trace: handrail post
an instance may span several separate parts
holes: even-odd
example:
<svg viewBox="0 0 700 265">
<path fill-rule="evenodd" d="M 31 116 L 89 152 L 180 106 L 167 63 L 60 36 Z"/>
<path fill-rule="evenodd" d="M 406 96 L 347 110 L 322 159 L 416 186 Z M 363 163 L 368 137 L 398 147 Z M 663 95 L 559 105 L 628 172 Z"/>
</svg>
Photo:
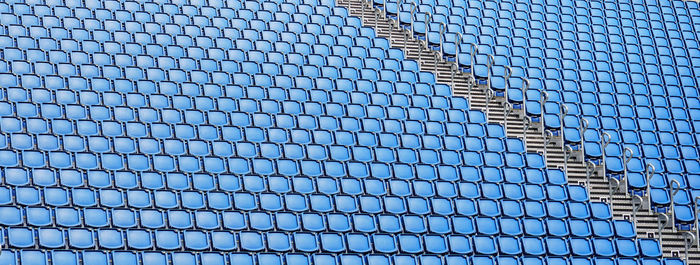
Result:
<svg viewBox="0 0 700 265">
<path fill-rule="evenodd" d="M 508 131 L 508 117 L 512 111 L 513 108 L 511 103 L 506 101 L 504 105 L 504 109 L 505 113 L 503 123 L 504 121 L 504 127 L 505 131 Z"/>
<path fill-rule="evenodd" d="M 488 120 L 489 116 L 489 112 L 490 106 L 489 108 L 490 103 L 495 97 L 495 93 L 491 88 L 487 88 L 486 91 L 486 103 L 485 112 L 487 120 Z"/>
<path fill-rule="evenodd" d="M 426 12 L 424 16 L 424 25 L 425 35 L 424 33 L 425 41 L 425 48 L 430 50 L 429 45 L 429 39 L 430 25 L 432 18 L 432 14 Z M 422 58 L 422 50 L 423 49 L 419 49 L 419 62 Z M 421 39 L 420 41 L 419 39 L 419 43 L 422 43 Z M 419 47 L 420 48 L 420 44 Z"/>
<path fill-rule="evenodd" d="M 607 179 L 606 169 L 607 171 L 606 164 L 606 159 L 605 150 L 611 141 L 611 137 L 609 133 L 605 132 L 603 132 L 600 137 L 601 154 L 602 162 L 601 160 L 602 170 L 602 176 Z"/>
<path fill-rule="evenodd" d="M 564 171 L 568 176 L 568 161 L 571 157 L 573 153 L 573 149 L 569 145 L 565 145 L 564 151 L 565 149 L 564 156 Z"/>
<path fill-rule="evenodd" d="M 522 107 L 523 115 L 526 116 L 527 116 L 526 108 L 527 102 L 527 90 L 529 89 L 530 83 L 528 79 L 521 77 L 521 78 L 523 81 L 522 88 L 521 86 L 522 98 Z"/>
<path fill-rule="evenodd" d="M 507 103 L 509 99 L 508 95 L 508 91 L 510 88 L 510 83 L 509 81 L 513 72 L 511 67 L 506 65 L 505 67 L 504 65 L 505 70 L 505 74 L 504 79 L 505 82 L 504 87 L 504 99 L 505 97 L 504 104 L 506 101 Z"/>
<path fill-rule="evenodd" d="M 580 144 L 581 160 L 583 165 L 586 165 L 585 154 L 585 132 L 588 130 L 589 124 L 588 120 L 582 117 L 581 122 L 581 127 L 579 128 L 580 132 Z"/>
<path fill-rule="evenodd" d="M 643 209 L 643 200 L 644 200 L 641 196 L 637 195 L 634 195 L 631 200 L 633 211 L 632 210 L 633 224 L 636 232 L 637 228 L 637 213 L 638 211 Z"/>
<path fill-rule="evenodd" d="M 620 178 L 621 187 L 621 191 L 623 194 L 627 194 L 628 190 L 627 184 L 628 182 L 627 177 L 628 179 L 628 164 L 631 160 L 633 155 L 633 150 L 627 147 L 626 147 L 623 152 L 623 175 L 621 179 Z"/>
<path fill-rule="evenodd" d="M 459 70 L 459 51 L 461 44 L 463 36 L 462 34 L 458 32 L 455 37 L 455 64 L 457 64 Z"/>
<path fill-rule="evenodd" d="M 374 28 L 377 29 L 378 27 L 378 23 L 381 13 L 381 10 L 377 7 L 376 9 L 374 6 L 374 0 L 369 0 L 371 4 L 371 10 L 376 10 L 380 11 L 380 12 L 374 12 L 375 14 L 374 18 L 375 16 Z"/>
<path fill-rule="evenodd" d="M 413 2 L 410 4 L 414 7 L 411 8 L 411 38 L 413 38 L 413 35 L 416 30 L 413 25 L 416 20 L 416 8 L 418 8 L 418 7 L 415 2 Z M 404 51 L 406 48 L 406 46 L 404 46 Z"/>
<path fill-rule="evenodd" d="M 587 193 L 590 200 L 590 188 L 591 190 L 590 184 L 590 180 L 594 172 L 595 172 L 596 166 L 594 163 L 589 160 L 587 160 L 586 163 L 586 183 Z"/>
<path fill-rule="evenodd" d="M 657 225 L 658 223 L 659 242 L 660 248 L 663 252 L 663 229 L 664 229 L 669 225 L 670 221 L 670 219 L 668 215 L 664 213 L 658 213 L 658 218 Z"/>
<path fill-rule="evenodd" d="M 387 17 L 387 11 L 388 13 L 387 6 L 387 0 L 384 0 L 383 3 L 383 10 L 382 14 L 384 19 L 388 18 Z"/>
<path fill-rule="evenodd" d="M 545 124 L 544 120 L 545 116 L 545 104 L 549 97 L 548 92 L 543 90 L 540 93 L 540 100 L 539 100 L 541 112 L 540 116 L 540 120 L 542 133 L 543 139 L 545 136 Z"/>
<path fill-rule="evenodd" d="M 647 163 L 647 168 L 645 172 L 646 185 L 644 197 L 644 201 L 643 202 L 644 204 L 642 209 L 648 210 L 650 214 L 651 212 L 651 198 L 650 200 L 651 194 L 650 195 L 651 190 L 651 186 L 650 183 L 651 179 L 655 173 L 655 168 L 652 163 Z"/>
<path fill-rule="evenodd" d="M 527 152 L 527 131 L 530 127 L 532 122 L 531 118 L 528 116 L 524 116 L 523 119 L 524 125 L 523 136 L 523 140 L 525 152 Z"/>
<path fill-rule="evenodd" d="M 443 56 L 443 42 L 444 32 L 446 28 L 445 24 L 444 22 L 440 22 L 440 33 L 438 37 L 439 37 L 439 53 L 436 53 L 435 56 L 434 69 L 437 76 L 438 70 L 438 63 L 441 59 Z"/>
<path fill-rule="evenodd" d="M 695 235 L 695 234 L 690 231 L 685 231 L 681 234 L 683 234 L 684 244 L 684 260 L 685 264 L 688 264 L 688 258 L 689 250 L 695 243 L 697 239 Z"/>
<path fill-rule="evenodd" d="M 614 209 L 613 204 L 613 196 L 619 189 L 620 184 L 619 180 L 613 177 L 609 178 L 608 177 L 609 189 L 609 203 L 611 207 L 611 209 Z"/>
<path fill-rule="evenodd" d="M 698 216 L 700 213 L 700 205 L 699 200 L 700 202 L 700 196 L 696 196 L 694 199 L 694 210 L 695 220 L 694 224 L 695 234 L 695 238 L 700 242 L 700 226 L 699 228 L 700 222 L 700 217 Z M 700 250 L 700 244 L 699 242 L 698 245 L 698 250 Z"/>
<path fill-rule="evenodd" d="M 439 46 L 440 56 L 443 56 L 444 52 L 443 44 L 444 42 L 443 38 L 445 37 L 446 26 L 444 22 L 440 22 L 440 31 Z"/>
<path fill-rule="evenodd" d="M 488 54 L 487 57 L 488 58 L 487 65 L 487 87 L 488 89 L 492 89 L 492 79 L 492 69 L 495 63 L 495 59 L 493 55 L 492 54 Z"/>
<path fill-rule="evenodd" d="M 679 192 L 681 187 L 679 181 L 675 179 L 674 178 L 671 182 L 670 211 L 669 210 L 670 221 L 672 226 L 672 230 L 676 233 L 677 229 L 675 225 L 675 205 L 674 207 L 675 199 L 675 195 Z"/>
<path fill-rule="evenodd" d="M 565 139 L 565 117 L 568 113 L 568 106 L 565 105 L 565 103 L 560 103 L 560 110 L 559 114 L 560 122 L 560 135 L 562 143 L 562 152 L 565 153 L 566 140 Z"/>
<path fill-rule="evenodd" d="M 458 70 L 458 65 L 456 64 L 454 64 L 450 66 L 451 72 L 451 80 L 450 80 L 452 88 L 455 89 L 455 82 L 456 74 Z"/>
<path fill-rule="evenodd" d="M 543 151 L 543 155 L 546 161 L 547 157 L 547 152 L 548 146 L 551 142 L 553 138 L 553 133 L 549 130 L 543 130 L 544 146 Z"/>
<path fill-rule="evenodd" d="M 401 11 L 403 4 L 404 0 L 398 0 L 397 7 L 396 15 L 397 19 L 397 30 L 400 30 L 401 28 Z"/>
<path fill-rule="evenodd" d="M 474 80 L 476 80 L 474 67 L 475 65 L 475 58 L 476 54 L 478 51 L 478 46 L 472 43 L 469 44 L 471 44 L 470 59 L 470 71 L 472 76 Z"/>
</svg>

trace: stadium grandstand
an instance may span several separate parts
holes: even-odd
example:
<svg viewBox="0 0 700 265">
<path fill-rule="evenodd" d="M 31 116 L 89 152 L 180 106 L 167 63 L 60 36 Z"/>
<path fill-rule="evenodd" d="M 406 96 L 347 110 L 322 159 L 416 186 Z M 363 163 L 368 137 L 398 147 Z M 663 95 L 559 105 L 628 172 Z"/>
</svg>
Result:
<svg viewBox="0 0 700 265">
<path fill-rule="evenodd" d="M 696 1 L 672 0 L 335 0 L 4 0 L 0 6 L 0 265 L 584 265 L 700 265 L 700 156 L 699 152 L 700 129 L 700 10 Z"/>
</svg>

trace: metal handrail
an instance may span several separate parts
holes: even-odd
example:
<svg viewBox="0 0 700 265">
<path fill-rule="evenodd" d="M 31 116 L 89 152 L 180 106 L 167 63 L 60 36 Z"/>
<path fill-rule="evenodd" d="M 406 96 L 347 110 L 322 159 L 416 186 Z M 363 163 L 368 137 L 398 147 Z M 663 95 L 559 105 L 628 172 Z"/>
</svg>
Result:
<svg viewBox="0 0 700 265">
<path fill-rule="evenodd" d="M 549 95 L 547 91 L 543 90 L 541 91 L 540 92 L 540 100 L 539 100 L 541 112 L 540 115 L 540 120 L 542 131 L 542 136 L 544 139 L 545 133 L 545 124 L 544 120 L 545 114 L 545 104 L 549 97 Z"/>
<path fill-rule="evenodd" d="M 510 87 L 510 83 L 509 81 L 512 75 L 513 70 L 512 69 L 511 67 L 506 65 L 507 66 L 504 66 L 505 71 L 504 78 L 505 83 L 504 86 L 504 98 L 505 98 L 504 102 L 508 102 L 509 98 L 508 97 L 508 91 Z"/>
<path fill-rule="evenodd" d="M 528 79 L 521 77 L 521 78 L 523 81 L 522 88 L 521 86 L 522 98 L 522 105 L 523 115 L 527 116 L 526 108 L 527 102 L 527 90 L 528 90 L 530 85 L 530 81 Z"/>
<path fill-rule="evenodd" d="M 470 64 L 470 70 L 472 78 L 476 79 L 475 74 L 474 66 L 475 64 L 475 58 L 476 54 L 478 51 L 478 47 L 476 44 L 472 43 L 470 43 L 471 47 L 470 56 L 471 57 Z"/>
<path fill-rule="evenodd" d="M 435 56 L 434 68 L 436 75 L 438 71 L 438 63 L 441 59 L 443 55 L 443 40 L 444 32 L 446 29 L 445 23 L 444 22 L 440 22 L 440 28 L 439 43 L 439 53 L 436 53 Z M 428 49 L 431 50 L 433 49 Z"/>
<path fill-rule="evenodd" d="M 696 235 L 690 231 L 683 231 L 682 235 L 684 240 L 684 245 L 685 249 L 684 256 L 684 260 L 685 264 L 688 264 L 689 249 L 696 243 L 697 239 Z"/>
<path fill-rule="evenodd" d="M 508 119 L 507 117 L 509 116 L 513 109 L 513 107 L 511 103 L 506 101 L 505 103 L 504 101 L 504 109 L 505 113 L 504 118 L 504 128 L 507 132 L 508 128 Z"/>
<path fill-rule="evenodd" d="M 491 81 L 492 77 L 492 69 L 495 63 L 495 58 L 492 54 L 488 54 L 487 57 L 487 87 L 488 89 L 492 89 Z"/>
<path fill-rule="evenodd" d="M 655 173 L 655 168 L 653 164 L 649 163 L 648 162 L 647 167 L 647 168 L 645 172 L 646 185 L 644 199 L 645 199 L 644 204 L 645 202 L 644 208 L 651 212 L 651 203 L 650 199 L 651 195 L 650 193 L 651 191 L 651 187 L 650 183 L 651 179 Z"/>
<path fill-rule="evenodd" d="M 694 209 L 695 219 L 694 226 L 696 239 L 700 240 L 700 226 L 699 228 L 700 222 L 700 216 L 699 218 L 700 210 L 700 205 L 699 200 L 700 202 L 700 196 L 696 196 L 694 199 Z M 698 244 L 698 250 L 700 250 L 700 244 Z"/>
<path fill-rule="evenodd" d="M 384 19 L 388 18 L 387 17 L 388 10 L 387 9 L 387 0 L 384 0 L 383 3 L 383 7 L 382 14 Z"/>
<path fill-rule="evenodd" d="M 559 114 L 560 122 L 560 135 L 562 143 L 562 152 L 565 153 L 566 151 L 564 147 L 568 145 L 566 145 L 565 134 L 565 120 L 564 122 L 565 117 L 568 113 L 568 106 L 564 103 L 560 103 L 560 110 Z"/>
<path fill-rule="evenodd" d="M 589 123 L 587 119 L 583 118 L 582 118 L 580 124 L 581 122 L 581 125 L 579 129 L 580 131 L 580 146 L 581 158 L 582 164 L 586 165 L 585 154 L 585 133 L 588 129 L 589 127 Z"/>
<path fill-rule="evenodd" d="M 527 139 L 526 134 L 527 136 L 527 131 L 530 127 L 532 123 L 532 119 L 528 116 L 524 116 L 523 119 L 524 125 L 523 136 L 523 140 L 525 152 L 527 152 Z"/>
<path fill-rule="evenodd" d="M 606 147 L 610 144 L 611 140 L 611 136 L 608 132 L 603 132 L 600 137 L 601 155 L 601 163 L 603 172 L 602 173 L 603 177 L 607 177 L 606 170 L 607 170 L 606 163 L 606 158 L 605 151 Z"/>
<path fill-rule="evenodd" d="M 671 182 L 670 206 L 669 215 L 671 219 L 670 221 L 672 226 L 672 230 L 676 233 L 677 229 L 675 225 L 675 205 L 674 207 L 675 199 L 675 195 L 679 192 L 681 188 L 679 180 L 673 179 Z"/>
<path fill-rule="evenodd" d="M 631 160 L 633 155 L 634 155 L 633 150 L 627 147 L 626 147 L 623 152 L 623 175 L 620 180 L 620 182 L 624 185 L 621 187 L 623 193 L 626 194 L 628 189 L 627 190 L 628 170 L 628 164 Z"/>
<path fill-rule="evenodd" d="M 637 224 L 637 212 L 644 209 L 644 198 L 638 195 L 634 195 L 631 200 L 632 206 L 632 212 L 633 224 L 636 232 Z"/>
<path fill-rule="evenodd" d="M 458 32 L 455 37 L 455 63 L 458 67 L 459 69 L 459 51 L 463 36 L 462 34 Z"/>
<path fill-rule="evenodd" d="M 589 160 L 588 160 L 585 162 L 586 166 L 586 190 L 589 198 L 590 200 L 590 189 L 591 189 L 590 185 L 590 181 L 591 177 L 595 171 L 596 169 L 596 165 L 592 162 Z"/>
<path fill-rule="evenodd" d="M 670 222 L 670 216 L 664 213 L 658 213 L 658 218 L 657 222 L 658 226 L 659 241 L 660 249 L 663 250 L 663 229 L 664 229 L 668 226 Z"/>
<path fill-rule="evenodd" d="M 443 44 L 444 41 L 443 40 L 446 29 L 446 25 L 444 22 L 440 22 L 440 30 L 439 47 L 440 55 L 442 56 L 444 51 Z"/>
<path fill-rule="evenodd" d="M 544 142 L 543 155 L 546 160 L 547 158 L 547 147 L 551 142 L 552 141 L 554 136 L 552 132 L 549 130 L 543 130 L 543 136 Z"/>
<path fill-rule="evenodd" d="M 564 172 L 568 172 L 568 160 L 572 157 L 573 153 L 573 150 L 571 146 L 564 144 Z"/>
<path fill-rule="evenodd" d="M 414 23 L 415 21 L 415 14 L 417 7 L 416 3 L 414 2 L 411 3 L 412 7 L 412 8 L 410 12 L 411 14 L 411 21 L 410 25 L 411 31 L 411 36 L 413 36 L 413 34 L 415 31 Z"/>
</svg>

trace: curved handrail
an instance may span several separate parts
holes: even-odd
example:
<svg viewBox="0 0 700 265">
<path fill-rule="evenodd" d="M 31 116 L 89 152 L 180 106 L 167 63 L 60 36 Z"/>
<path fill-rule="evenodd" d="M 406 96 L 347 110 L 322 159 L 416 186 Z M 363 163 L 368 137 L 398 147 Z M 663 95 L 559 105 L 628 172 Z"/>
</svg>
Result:
<svg viewBox="0 0 700 265">
<path fill-rule="evenodd" d="M 632 149 L 626 147 L 623 152 L 623 175 L 621 179 L 625 186 L 624 187 L 623 186 L 625 194 L 627 191 L 628 169 L 628 164 L 631 160 L 634 154 Z"/>
<path fill-rule="evenodd" d="M 397 4 L 396 8 L 397 12 L 396 11 L 397 17 L 397 21 L 398 19 L 400 23 L 399 15 L 400 17 L 400 11 L 404 0 L 397 0 Z"/>
<path fill-rule="evenodd" d="M 524 115 L 526 116 L 523 116 L 524 129 L 523 132 L 523 140 L 525 152 L 527 152 L 527 137 L 526 137 L 528 129 L 529 129 L 532 123 L 532 121 L 531 117 Z"/>
<path fill-rule="evenodd" d="M 417 4 L 414 2 L 411 3 L 412 7 L 412 8 L 410 12 L 411 14 L 411 22 L 410 26 L 411 30 L 411 35 L 413 35 L 415 31 L 414 23 L 415 21 L 415 13 L 417 8 Z"/>
<path fill-rule="evenodd" d="M 565 131 L 565 117 L 568 113 L 568 106 L 564 103 L 560 103 L 559 107 L 560 111 L 559 110 L 560 128 L 560 135 L 562 143 L 562 152 L 565 153 L 566 151 L 565 146 L 569 146 L 566 144 Z M 543 111 L 545 110 L 540 110 Z"/>
<path fill-rule="evenodd" d="M 638 212 L 644 208 L 644 198 L 638 195 L 634 195 L 631 200 L 632 208 L 633 225 L 634 225 L 636 232 L 637 218 L 637 212 Z"/>
<path fill-rule="evenodd" d="M 523 77 L 521 77 L 521 78 L 523 82 L 521 89 L 522 95 L 522 105 L 523 115 L 525 115 L 527 116 L 526 108 L 527 102 L 527 90 L 528 90 L 530 85 L 530 81 L 527 79 Z"/>
<path fill-rule="evenodd" d="M 492 88 L 491 84 L 492 74 L 492 68 L 495 63 L 495 58 L 492 54 L 488 54 L 487 57 L 487 88 L 490 89 Z"/>
<path fill-rule="evenodd" d="M 455 79 L 457 71 L 459 71 L 459 68 L 457 64 L 453 64 L 450 66 L 451 74 L 451 79 L 450 81 L 453 88 L 457 87 L 456 86 L 455 83 Z"/>
<path fill-rule="evenodd" d="M 513 108 L 512 104 L 509 102 L 505 101 L 504 104 L 504 114 L 505 112 L 504 119 L 504 128 L 507 132 L 508 126 L 508 118 L 507 118 L 510 114 L 512 112 Z"/>
<path fill-rule="evenodd" d="M 476 80 L 474 67 L 475 63 L 475 58 L 476 54 L 478 51 L 478 47 L 476 44 L 472 43 L 470 43 L 471 47 L 470 56 L 470 67 L 471 75 L 474 80 Z"/>
<path fill-rule="evenodd" d="M 549 97 L 549 93 L 547 91 L 543 90 L 541 90 L 540 93 L 540 97 L 539 101 L 540 105 L 540 122 L 542 130 L 542 135 L 544 138 L 544 132 L 545 124 L 544 120 L 545 116 L 545 104 Z"/>
<path fill-rule="evenodd" d="M 583 118 L 582 118 L 580 122 L 580 128 L 579 126 L 580 134 L 580 142 L 581 160 L 582 162 L 585 166 L 585 132 L 587 131 L 589 127 L 589 123 L 587 119 Z"/>
<path fill-rule="evenodd" d="M 569 145 L 564 144 L 564 171 L 567 172 L 568 172 L 568 160 L 572 157 L 573 153 L 573 148 Z"/>
<path fill-rule="evenodd" d="M 510 87 L 510 83 L 509 81 L 512 75 L 513 70 L 512 69 L 510 66 L 505 65 L 504 68 L 505 69 L 504 80 L 505 84 L 504 85 L 504 98 L 505 98 L 504 102 L 508 102 L 509 98 L 508 97 L 508 91 Z"/>
<path fill-rule="evenodd" d="M 608 146 L 611 141 L 611 135 L 609 133 L 605 132 L 604 131 L 601 135 L 601 139 L 602 147 L 604 149 Z M 603 150 L 603 155 L 605 154 Z"/>
<path fill-rule="evenodd" d="M 383 7 L 382 14 L 384 19 L 388 18 L 387 17 L 388 10 L 387 9 L 387 0 L 383 0 Z"/>
<path fill-rule="evenodd" d="M 684 260 L 685 264 L 688 264 L 688 259 L 689 249 L 696 243 L 697 239 L 696 235 L 689 231 L 683 231 L 682 235 L 684 240 L 684 244 L 685 250 Z"/>
<path fill-rule="evenodd" d="M 458 32 L 455 37 L 455 65 L 456 63 L 459 68 L 459 49 L 462 42 L 463 35 L 462 34 Z"/>
<path fill-rule="evenodd" d="M 426 47 L 429 45 L 429 38 L 430 24 L 432 20 L 432 14 L 428 12 L 426 12 L 424 17 L 425 21 L 424 20 L 425 38 L 427 44 Z"/>
<path fill-rule="evenodd" d="M 443 54 L 444 49 L 443 46 L 443 39 L 445 32 L 446 28 L 446 24 L 444 22 L 440 22 L 440 33 L 439 44 L 440 56 L 444 55 Z"/>
<path fill-rule="evenodd" d="M 651 179 L 655 173 L 655 167 L 652 163 L 647 163 L 647 167 L 645 171 L 645 178 L 646 184 L 644 198 L 645 199 L 644 203 L 645 203 L 644 207 L 647 207 L 649 212 L 651 212 L 651 193 L 650 195 L 651 189 L 651 184 L 650 186 Z"/>
<path fill-rule="evenodd" d="M 670 207 L 670 211 L 669 211 L 671 219 L 670 221 L 672 225 L 672 229 L 674 232 L 678 230 L 677 229 L 675 225 L 675 205 L 674 207 L 676 193 L 677 194 L 680 190 L 681 188 L 679 180 L 673 179 L 671 182 Z"/>
<path fill-rule="evenodd" d="M 663 238 L 662 233 L 663 235 L 663 229 L 664 229 L 668 226 L 670 222 L 670 218 L 667 214 L 663 213 L 658 213 L 658 218 L 657 222 L 658 226 L 659 242 L 660 249 L 664 250 L 663 249 Z"/>
<path fill-rule="evenodd" d="M 592 161 L 588 160 L 587 159 L 585 163 L 586 167 L 586 190 L 589 198 L 590 200 L 590 181 L 591 177 L 595 171 L 596 170 L 596 166 Z"/>
<path fill-rule="evenodd" d="M 645 192 L 647 196 L 650 196 L 650 191 L 651 187 L 650 183 L 651 179 L 655 173 L 655 167 L 653 164 L 649 163 L 647 163 L 645 173 L 646 185 Z"/>
<path fill-rule="evenodd" d="M 564 103 L 560 103 L 560 116 L 563 121 L 563 117 L 567 115 L 568 113 L 568 106 Z"/>
<path fill-rule="evenodd" d="M 547 158 L 547 147 L 551 142 L 554 136 L 552 132 L 549 130 L 543 130 L 544 145 L 543 152 L 543 156 L 546 160 Z"/>
<path fill-rule="evenodd" d="M 700 226 L 699 228 L 700 222 L 700 216 L 699 218 L 700 210 L 700 205 L 699 200 L 700 202 L 700 196 L 696 196 L 693 201 L 694 205 L 694 209 L 695 219 L 694 226 L 696 230 L 696 239 L 700 239 Z M 700 251 L 700 244 L 698 244 L 698 248 Z"/>
</svg>

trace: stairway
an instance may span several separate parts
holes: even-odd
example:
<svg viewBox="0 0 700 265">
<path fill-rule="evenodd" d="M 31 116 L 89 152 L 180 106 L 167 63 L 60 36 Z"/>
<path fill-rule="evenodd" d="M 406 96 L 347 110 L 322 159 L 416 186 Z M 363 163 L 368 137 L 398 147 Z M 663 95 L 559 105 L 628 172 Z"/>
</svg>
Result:
<svg viewBox="0 0 700 265">
<path fill-rule="evenodd" d="M 505 98 L 497 97 L 487 101 L 486 85 L 474 85 L 469 73 L 462 72 L 452 73 L 454 62 L 448 62 L 439 57 L 438 53 L 419 44 L 409 31 L 395 25 L 396 21 L 384 17 L 381 10 L 370 7 L 369 3 L 361 0 L 338 0 L 337 4 L 348 8 L 350 15 L 360 17 L 364 25 L 374 28 L 378 37 L 382 37 L 388 39 L 392 47 L 403 49 L 406 58 L 417 61 L 422 71 L 432 72 L 437 76 L 435 81 L 452 86 L 454 96 L 462 96 L 467 98 L 471 108 L 480 110 L 487 114 L 488 122 L 504 125 L 507 136 L 520 138 L 525 144 L 528 152 L 535 152 L 545 155 L 547 168 L 558 168 L 565 171 L 570 185 L 586 186 L 588 174 L 581 151 L 574 151 L 566 162 L 561 136 L 554 136 L 546 147 L 540 122 L 532 123 L 529 129 L 525 130 L 524 114 L 521 109 L 514 109 L 506 117 Z M 592 172 L 588 189 L 591 201 L 603 201 L 611 205 L 615 219 L 632 219 L 633 206 L 630 195 L 618 193 L 610 197 L 608 181 L 604 176 L 602 166 L 598 166 Z M 673 257 L 685 259 L 688 265 L 700 265 L 700 249 L 696 247 L 691 247 L 686 254 L 685 242 L 682 231 L 675 231 L 670 225 L 662 230 L 660 240 L 665 257 Z M 647 211 L 641 211 L 636 214 L 637 235 L 641 238 L 659 238 L 658 219 L 657 214 Z"/>
</svg>

